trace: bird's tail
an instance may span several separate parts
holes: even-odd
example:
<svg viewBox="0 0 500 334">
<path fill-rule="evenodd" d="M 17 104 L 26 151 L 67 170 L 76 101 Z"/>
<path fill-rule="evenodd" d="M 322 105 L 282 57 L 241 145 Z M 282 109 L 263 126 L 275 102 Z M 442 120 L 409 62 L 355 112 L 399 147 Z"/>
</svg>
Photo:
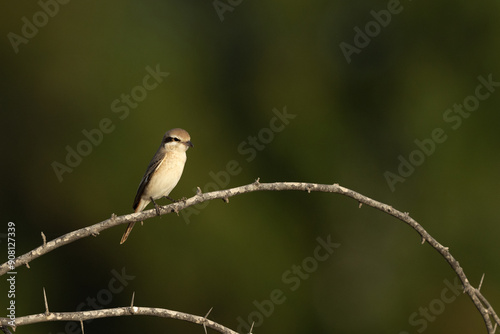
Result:
<svg viewBox="0 0 500 334">
<path fill-rule="evenodd" d="M 141 198 L 135 206 L 134 204 L 135 209 L 134 212 L 136 212 L 136 213 L 141 211 L 148 205 L 150 201 L 149 200 L 145 200 Z M 131 222 L 133 223 L 129 223 L 126 230 L 121 239 L 120 244 L 123 244 L 127 239 L 133 228 L 135 224 L 135 222 Z M 142 220 L 141 223 L 142 224 L 143 224 Z"/>
<path fill-rule="evenodd" d="M 122 244 L 126 241 L 128 237 L 131 232 L 131 231 L 135 224 L 135 222 L 131 222 L 133 223 L 129 223 L 126 230 L 121 239 L 120 244 Z"/>
</svg>

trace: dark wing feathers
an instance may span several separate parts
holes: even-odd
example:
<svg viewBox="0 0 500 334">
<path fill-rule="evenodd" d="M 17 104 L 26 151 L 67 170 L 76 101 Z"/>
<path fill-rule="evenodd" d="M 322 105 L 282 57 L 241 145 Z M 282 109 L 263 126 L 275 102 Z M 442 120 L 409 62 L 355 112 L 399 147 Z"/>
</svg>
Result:
<svg viewBox="0 0 500 334">
<path fill-rule="evenodd" d="M 148 185 L 150 180 L 153 173 L 158 167 L 161 163 L 164 157 L 164 155 L 159 154 L 159 150 L 153 158 L 150 163 L 147 170 L 144 175 L 139 186 L 134 200 L 133 207 L 134 211 L 136 209 L 147 185 Z"/>
</svg>

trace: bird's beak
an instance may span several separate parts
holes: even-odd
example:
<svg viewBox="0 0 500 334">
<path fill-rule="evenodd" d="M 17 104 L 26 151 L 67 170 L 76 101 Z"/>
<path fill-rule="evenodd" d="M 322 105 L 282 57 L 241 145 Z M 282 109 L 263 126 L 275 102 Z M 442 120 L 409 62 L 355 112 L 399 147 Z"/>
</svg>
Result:
<svg viewBox="0 0 500 334">
<path fill-rule="evenodd" d="M 187 141 L 185 144 L 189 147 L 194 147 L 194 146 L 191 141 Z"/>
</svg>

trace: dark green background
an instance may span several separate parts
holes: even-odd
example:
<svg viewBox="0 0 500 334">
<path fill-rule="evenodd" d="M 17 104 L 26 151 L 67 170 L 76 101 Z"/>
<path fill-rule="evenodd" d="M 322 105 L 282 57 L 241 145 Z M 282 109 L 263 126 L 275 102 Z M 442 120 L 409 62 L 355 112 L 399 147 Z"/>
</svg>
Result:
<svg viewBox="0 0 500 334">
<path fill-rule="evenodd" d="M 400 11 L 348 64 L 339 46 L 342 42 L 353 44 L 356 25 L 362 29 L 374 19 L 370 11 L 387 9 L 388 1 L 242 1 L 220 18 L 211 1 L 72 1 L 59 7 L 58 12 L 16 53 L 7 36 L 11 32 L 20 35 L 24 16 L 30 21 L 41 8 L 35 1 L 9 2 L 2 5 L 1 35 L 2 185 L 0 233 L 6 233 L 8 220 L 17 223 L 17 251 L 20 255 L 40 245 L 42 230 L 50 241 L 63 234 L 99 222 L 112 216 L 130 213 L 137 186 L 165 131 L 176 126 L 188 130 L 196 147 L 190 149 L 183 177 L 171 195 L 176 198 L 193 196 L 195 186 L 203 188 L 234 159 L 242 170 L 230 178 L 228 187 L 248 184 L 260 176 L 261 182 L 294 181 L 340 184 L 409 213 L 432 235 L 451 250 L 475 287 L 486 272 L 482 292 L 500 312 L 499 220 L 498 201 L 500 90 L 492 93 L 455 131 L 442 114 L 474 93 L 480 76 L 500 81 L 500 6 L 498 1 L 404 1 L 400 2 Z M 75 311 L 79 304 L 104 293 L 116 269 L 134 277 L 122 291 L 114 294 L 106 307 L 128 306 L 135 290 L 135 305 L 167 308 L 203 316 L 213 306 L 210 318 L 235 330 L 238 317 L 247 318 L 276 288 L 283 291 L 285 298 L 253 333 L 486 333 L 482 318 L 466 295 L 461 294 L 450 304 L 440 302 L 442 292 L 456 276 L 447 263 L 409 227 L 385 214 L 335 194 L 287 192 L 274 193 L 258 192 L 211 203 L 187 224 L 183 216 L 170 215 L 146 221 L 143 227 L 136 227 L 125 245 L 119 245 L 124 225 L 58 249 L 17 270 L 17 316 L 44 312 L 42 287 L 46 288 L 51 311 Z M 99 319 L 86 324 L 86 333 L 202 333 L 202 327 L 180 321 L 147 317 Z M 400 155 L 407 159 L 417 147 L 414 141 L 428 139 L 435 128 L 442 128 L 448 138 L 392 192 L 383 173 L 397 173 Z M 114 126 L 71 173 L 65 173 L 60 183 L 52 167 L 54 161 L 65 163 L 66 145 L 74 148 L 85 138 L 81 131 L 94 129 L 107 117 Z M 122 120 L 111 110 L 111 103 L 142 83 L 147 67 L 157 67 L 171 74 Z M 285 272 L 314 254 L 317 237 L 328 238 L 341 246 L 293 291 L 281 278 Z M 275 109 L 297 115 L 248 162 L 237 146 L 268 128 Z M 50 323 L 19 327 L 18 333 L 65 333 L 66 323 Z M 431 321 L 409 322 L 412 314 L 430 306 L 446 305 Z M 7 287 L 2 279 L 1 305 L 3 310 Z M 1 249 L 6 258 L 6 242 L 2 238 Z"/>
</svg>

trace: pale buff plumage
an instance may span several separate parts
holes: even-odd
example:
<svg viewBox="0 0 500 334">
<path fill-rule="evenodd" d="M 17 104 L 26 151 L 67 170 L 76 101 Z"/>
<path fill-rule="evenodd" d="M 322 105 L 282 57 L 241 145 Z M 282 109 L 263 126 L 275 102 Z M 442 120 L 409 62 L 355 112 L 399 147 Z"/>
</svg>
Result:
<svg viewBox="0 0 500 334">
<path fill-rule="evenodd" d="M 187 157 L 186 152 L 189 147 L 193 147 L 188 132 L 179 128 L 175 128 L 166 132 L 162 140 L 161 144 L 149 165 L 140 183 L 133 205 L 135 212 L 140 212 L 153 200 L 168 196 L 173 189 L 177 184 L 182 174 Z M 124 243 L 127 239 L 135 223 L 130 223 L 121 239 L 120 244 Z"/>
</svg>

